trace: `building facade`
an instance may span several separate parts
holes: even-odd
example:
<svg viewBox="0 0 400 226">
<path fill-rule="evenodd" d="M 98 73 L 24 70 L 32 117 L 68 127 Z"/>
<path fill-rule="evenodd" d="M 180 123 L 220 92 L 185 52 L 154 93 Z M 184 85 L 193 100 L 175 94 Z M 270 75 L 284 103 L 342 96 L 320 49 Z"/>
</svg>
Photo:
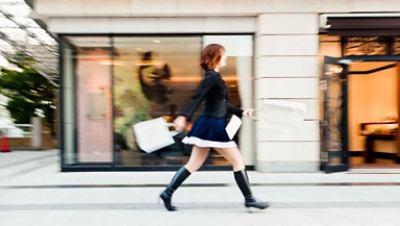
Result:
<svg viewBox="0 0 400 226">
<path fill-rule="evenodd" d="M 258 108 L 257 116 L 263 115 L 261 104 L 264 99 L 273 99 L 305 103 L 308 109 L 305 120 L 300 127 L 290 133 L 271 130 L 268 126 L 246 119 L 237 139 L 246 163 L 249 167 L 262 172 L 297 172 L 340 171 L 364 163 L 379 163 L 397 166 L 399 141 L 398 128 L 398 48 L 400 33 L 400 2 L 393 0 L 294 0 L 280 1 L 268 0 L 230 1 L 216 0 L 197 1 L 161 0 L 144 1 L 130 0 L 76 0 L 70 1 L 36 0 L 31 2 L 37 18 L 45 23 L 48 30 L 58 36 L 60 43 L 60 74 L 62 82 L 60 92 L 60 132 L 63 170 L 167 170 L 175 168 L 186 160 L 191 147 L 181 146 L 173 147 L 149 155 L 144 153 L 137 147 L 131 125 L 150 118 L 163 117 L 169 120 L 183 107 L 202 75 L 198 64 L 201 49 L 204 45 L 215 42 L 223 44 L 228 50 L 228 66 L 222 73 L 230 88 L 232 102 L 243 108 Z M 228 165 L 220 156 L 213 154 L 206 163 L 205 169 L 228 169 Z M 363 134 L 360 129 L 371 125 L 378 125 L 393 132 L 389 134 Z M 369 91 L 374 94 L 367 101 L 356 94 Z M 379 152 L 375 150 L 380 145 L 390 151 Z M 370 145 L 381 138 L 385 144 Z M 391 109 L 372 114 L 373 109 Z M 384 74 L 386 80 L 373 73 Z M 376 87 L 372 84 L 388 82 Z"/>
</svg>

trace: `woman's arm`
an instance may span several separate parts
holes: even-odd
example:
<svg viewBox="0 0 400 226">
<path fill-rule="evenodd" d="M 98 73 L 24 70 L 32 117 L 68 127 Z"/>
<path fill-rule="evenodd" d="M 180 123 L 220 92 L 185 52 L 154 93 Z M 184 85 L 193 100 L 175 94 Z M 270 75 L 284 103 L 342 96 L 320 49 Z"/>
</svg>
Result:
<svg viewBox="0 0 400 226">
<path fill-rule="evenodd" d="M 243 114 L 243 111 L 245 111 L 233 105 L 228 101 L 230 100 L 227 100 L 227 111 L 234 114 L 240 118 L 242 118 Z"/>
<path fill-rule="evenodd" d="M 189 103 L 183 112 L 179 113 L 178 115 L 184 116 L 186 117 L 188 121 L 190 121 L 194 113 L 204 99 L 207 93 L 216 83 L 216 79 L 215 75 L 206 73 L 204 78 L 201 82 L 195 94 L 191 98 Z"/>
<path fill-rule="evenodd" d="M 230 113 L 232 113 L 241 118 L 242 118 L 244 110 L 241 109 L 230 103 L 229 93 L 229 89 L 226 85 L 227 89 L 227 91 L 225 97 L 226 102 L 227 106 L 227 111 Z"/>
</svg>

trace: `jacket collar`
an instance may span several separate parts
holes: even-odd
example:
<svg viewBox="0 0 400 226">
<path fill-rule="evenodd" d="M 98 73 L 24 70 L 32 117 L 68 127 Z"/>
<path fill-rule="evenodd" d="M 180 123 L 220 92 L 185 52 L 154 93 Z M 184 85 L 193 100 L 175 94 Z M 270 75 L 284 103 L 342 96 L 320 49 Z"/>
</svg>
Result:
<svg viewBox="0 0 400 226">
<path fill-rule="evenodd" d="M 204 71 L 208 72 L 209 71 L 217 74 L 221 74 L 213 69 L 210 69 L 208 68 Z"/>
</svg>

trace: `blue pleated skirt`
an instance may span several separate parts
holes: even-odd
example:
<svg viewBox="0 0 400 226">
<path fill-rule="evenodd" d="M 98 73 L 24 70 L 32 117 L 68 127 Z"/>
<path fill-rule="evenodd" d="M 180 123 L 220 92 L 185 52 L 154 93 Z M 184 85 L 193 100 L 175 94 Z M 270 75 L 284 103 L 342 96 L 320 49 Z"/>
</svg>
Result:
<svg viewBox="0 0 400 226">
<path fill-rule="evenodd" d="M 231 140 L 226 132 L 225 128 L 227 124 L 227 121 L 225 117 L 220 118 L 207 116 L 202 114 L 194 123 L 191 129 L 187 135 L 182 141 L 183 143 L 197 146 L 202 147 L 213 147 L 217 148 L 234 147 L 238 147 L 235 141 Z"/>
</svg>

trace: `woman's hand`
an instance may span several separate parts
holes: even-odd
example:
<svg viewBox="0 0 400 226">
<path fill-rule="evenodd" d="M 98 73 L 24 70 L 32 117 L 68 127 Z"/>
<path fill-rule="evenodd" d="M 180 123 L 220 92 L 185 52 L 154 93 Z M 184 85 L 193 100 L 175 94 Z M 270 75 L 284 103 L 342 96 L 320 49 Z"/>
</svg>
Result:
<svg viewBox="0 0 400 226">
<path fill-rule="evenodd" d="M 246 109 L 244 110 L 242 115 L 246 117 L 251 117 L 253 115 L 254 109 L 250 108 L 248 109 Z"/>
<path fill-rule="evenodd" d="M 175 129 L 178 131 L 182 131 L 185 127 L 187 123 L 187 120 L 185 116 L 178 116 L 174 121 L 173 123 L 175 124 Z"/>
</svg>

